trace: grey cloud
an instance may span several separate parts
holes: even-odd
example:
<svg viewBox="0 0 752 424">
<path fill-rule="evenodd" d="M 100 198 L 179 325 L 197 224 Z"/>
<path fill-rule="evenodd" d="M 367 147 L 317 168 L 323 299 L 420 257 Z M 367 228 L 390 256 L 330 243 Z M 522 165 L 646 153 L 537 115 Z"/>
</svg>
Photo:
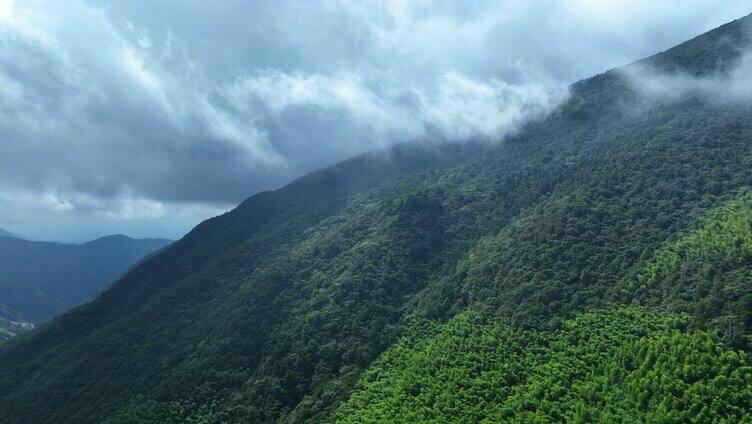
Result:
<svg viewBox="0 0 752 424">
<path fill-rule="evenodd" d="M 519 130 L 527 121 L 543 117 L 567 97 L 567 83 L 656 51 L 749 12 L 746 1 L 700 1 L 634 2 L 582 0 L 539 2 L 498 1 L 366 0 L 199 1 L 17 0 L 10 13 L 0 6 L 0 211 L 0 225 L 37 238 L 68 238 L 86 232 L 84 222 L 96 222 L 98 231 L 129 227 L 137 233 L 164 225 L 169 233 L 153 233 L 173 237 L 202 218 L 226 209 L 256 191 L 278 186 L 295 176 L 372 148 L 407 140 L 449 141 L 476 138 L 497 141 Z M 31 209 L 47 223 L 36 229 L 23 222 L 21 208 Z M 52 230 L 63 221 L 67 230 Z"/>
</svg>

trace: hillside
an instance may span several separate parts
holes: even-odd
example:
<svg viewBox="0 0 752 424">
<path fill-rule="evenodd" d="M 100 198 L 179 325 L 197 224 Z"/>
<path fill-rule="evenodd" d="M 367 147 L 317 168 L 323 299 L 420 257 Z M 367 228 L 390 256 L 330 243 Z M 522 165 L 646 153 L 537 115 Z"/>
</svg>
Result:
<svg viewBox="0 0 752 424">
<path fill-rule="evenodd" d="M 37 325 L 72 308 L 90 300 L 117 278 L 145 256 L 166 246 L 172 241 L 161 239 L 146 239 L 136 240 L 119 235 L 101 238 L 84 244 L 69 244 L 29 241 L 13 237 L 0 237 L 0 319 L 6 330 L 23 329 L 22 323 Z"/>
<path fill-rule="evenodd" d="M 686 314 L 691 317 L 692 328 L 711 328 L 725 345 L 752 352 L 752 267 L 752 193 L 744 192 L 737 198 L 725 205 L 713 210 L 700 220 L 695 229 L 684 234 L 680 234 L 666 242 L 645 265 L 632 276 L 613 288 L 615 298 L 620 301 L 640 304 L 667 312 Z"/>
<path fill-rule="evenodd" d="M 553 333 L 515 331 L 509 324 L 485 318 L 475 311 L 464 312 L 443 326 L 416 331 L 388 350 L 363 376 L 356 392 L 333 414 L 336 423 L 430 422 L 437 423 L 470 422 L 476 423 L 595 422 L 641 423 L 647 422 L 749 422 L 752 418 L 752 398 L 748 391 L 752 384 L 752 367 L 746 354 L 723 349 L 714 343 L 710 335 L 700 331 L 686 331 L 686 323 L 679 317 L 655 315 L 634 307 L 589 312 L 564 323 L 561 330 Z"/>
<path fill-rule="evenodd" d="M 0 237 L 17 237 L 17 236 L 10 232 L 1 228 L 0 229 Z"/>
<path fill-rule="evenodd" d="M 425 422 L 709 422 L 714 419 L 729 422 L 752 422 L 752 370 L 748 355 L 722 346 L 751 349 L 749 262 L 749 248 L 752 238 L 752 194 L 744 192 L 736 199 L 706 214 L 696 228 L 665 243 L 622 284 L 613 288 L 626 298 L 621 302 L 631 302 L 665 312 L 653 313 L 642 307 L 625 307 L 589 312 L 564 323 L 561 329 L 552 333 L 523 331 L 474 311 L 464 312 L 443 325 L 430 321 L 417 326 L 379 358 L 362 377 L 354 394 L 335 412 L 336 423 Z M 711 334 L 697 328 L 712 328 Z"/>
<path fill-rule="evenodd" d="M 727 104 L 690 91 L 659 100 L 644 98 L 621 69 L 574 84 L 570 99 L 559 111 L 505 142 L 490 147 L 411 145 L 366 155 L 302 178 L 281 189 L 254 195 L 233 211 L 200 224 L 183 239 L 133 269 L 97 299 L 4 346 L 0 355 L 0 416 L 8 423 L 101 422 L 300 422 L 357 421 L 365 403 L 375 406 L 421 395 L 422 387 L 398 387 L 404 369 L 433 368 L 437 377 L 478 373 L 477 364 L 489 367 L 488 379 L 470 382 L 467 398 L 453 390 L 447 405 L 474 403 L 478 395 L 492 407 L 474 418 L 589 417 L 598 412 L 616 420 L 637 406 L 647 420 L 695 407 L 733 419 L 743 418 L 750 387 L 748 363 L 735 336 L 712 339 L 709 332 L 738 327 L 746 338 L 745 314 L 709 307 L 701 317 L 675 317 L 673 313 L 697 313 L 692 298 L 660 305 L 660 282 L 638 292 L 628 282 L 649 280 L 650 260 L 663 264 L 659 251 L 672 252 L 672 243 L 702 227 L 702 219 L 752 186 L 752 108 L 747 104 Z M 749 16 L 641 62 L 661 70 L 699 76 L 724 75 L 752 40 Z M 668 371 L 670 391 L 660 392 L 661 410 L 641 393 L 652 389 L 656 369 Z M 596 387 L 616 381 L 630 383 L 600 392 L 611 410 L 580 408 Z M 461 350 L 457 365 L 430 357 L 446 346 Z M 582 365 L 592 373 L 579 375 L 583 351 L 599 360 Z M 372 380 L 379 367 L 386 369 L 386 388 Z M 708 364 L 701 375 L 681 374 L 699 363 Z M 654 352 L 655 361 L 639 365 L 643 352 Z M 609 305 L 616 300 L 644 305 L 624 308 Z M 482 353 L 467 348 L 467 344 L 484 346 Z M 529 355 L 537 360 L 524 370 Z"/>
</svg>

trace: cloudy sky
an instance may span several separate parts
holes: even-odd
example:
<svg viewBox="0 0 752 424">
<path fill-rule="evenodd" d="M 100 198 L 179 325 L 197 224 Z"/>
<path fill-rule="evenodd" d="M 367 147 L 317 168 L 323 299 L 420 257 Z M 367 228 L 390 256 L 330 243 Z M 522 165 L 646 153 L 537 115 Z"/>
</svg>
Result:
<svg viewBox="0 0 752 424">
<path fill-rule="evenodd" d="M 748 0 L 268 0 L 0 0 L 0 227 L 35 239 L 80 241 L 106 234 L 179 237 L 204 218 L 223 212 L 254 192 L 279 187 L 293 178 L 361 152 L 400 141 L 419 140 L 446 142 L 473 137 L 498 141 L 532 119 L 545 115 L 566 98 L 569 83 L 664 49 L 752 11 Z"/>
</svg>

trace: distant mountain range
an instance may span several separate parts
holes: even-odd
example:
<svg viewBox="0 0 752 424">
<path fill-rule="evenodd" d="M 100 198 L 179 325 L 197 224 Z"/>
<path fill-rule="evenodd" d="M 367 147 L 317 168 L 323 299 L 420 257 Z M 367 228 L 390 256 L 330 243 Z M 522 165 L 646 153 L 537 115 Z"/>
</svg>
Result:
<svg viewBox="0 0 752 424">
<path fill-rule="evenodd" d="M 0 230 L 0 338 L 7 337 L 39 324 L 55 316 L 92 299 L 114 280 L 147 255 L 168 245 L 172 240 L 160 239 L 134 239 L 121 235 L 112 235 L 81 244 L 70 244 L 30 241 L 17 237 L 5 230 Z"/>
</svg>

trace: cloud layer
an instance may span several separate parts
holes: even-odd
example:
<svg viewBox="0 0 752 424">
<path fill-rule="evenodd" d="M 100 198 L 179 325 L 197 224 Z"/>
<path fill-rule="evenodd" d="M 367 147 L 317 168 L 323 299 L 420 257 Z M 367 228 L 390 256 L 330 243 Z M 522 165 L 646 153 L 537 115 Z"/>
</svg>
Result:
<svg viewBox="0 0 752 424">
<path fill-rule="evenodd" d="M 283 0 L 271 2 L 175 0 L 118 2 L 106 0 L 0 1 L 0 225 L 36 238 L 82 239 L 119 230 L 130 234 L 178 236 L 203 218 L 226 209 L 258 190 L 277 187 L 295 176 L 370 149 L 408 140 L 450 141 L 477 138 L 495 141 L 515 132 L 528 121 L 545 115 L 566 98 L 568 83 L 662 49 L 750 11 L 743 1 L 622 1 L 561 0 L 552 2 L 392 0 Z"/>
</svg>

